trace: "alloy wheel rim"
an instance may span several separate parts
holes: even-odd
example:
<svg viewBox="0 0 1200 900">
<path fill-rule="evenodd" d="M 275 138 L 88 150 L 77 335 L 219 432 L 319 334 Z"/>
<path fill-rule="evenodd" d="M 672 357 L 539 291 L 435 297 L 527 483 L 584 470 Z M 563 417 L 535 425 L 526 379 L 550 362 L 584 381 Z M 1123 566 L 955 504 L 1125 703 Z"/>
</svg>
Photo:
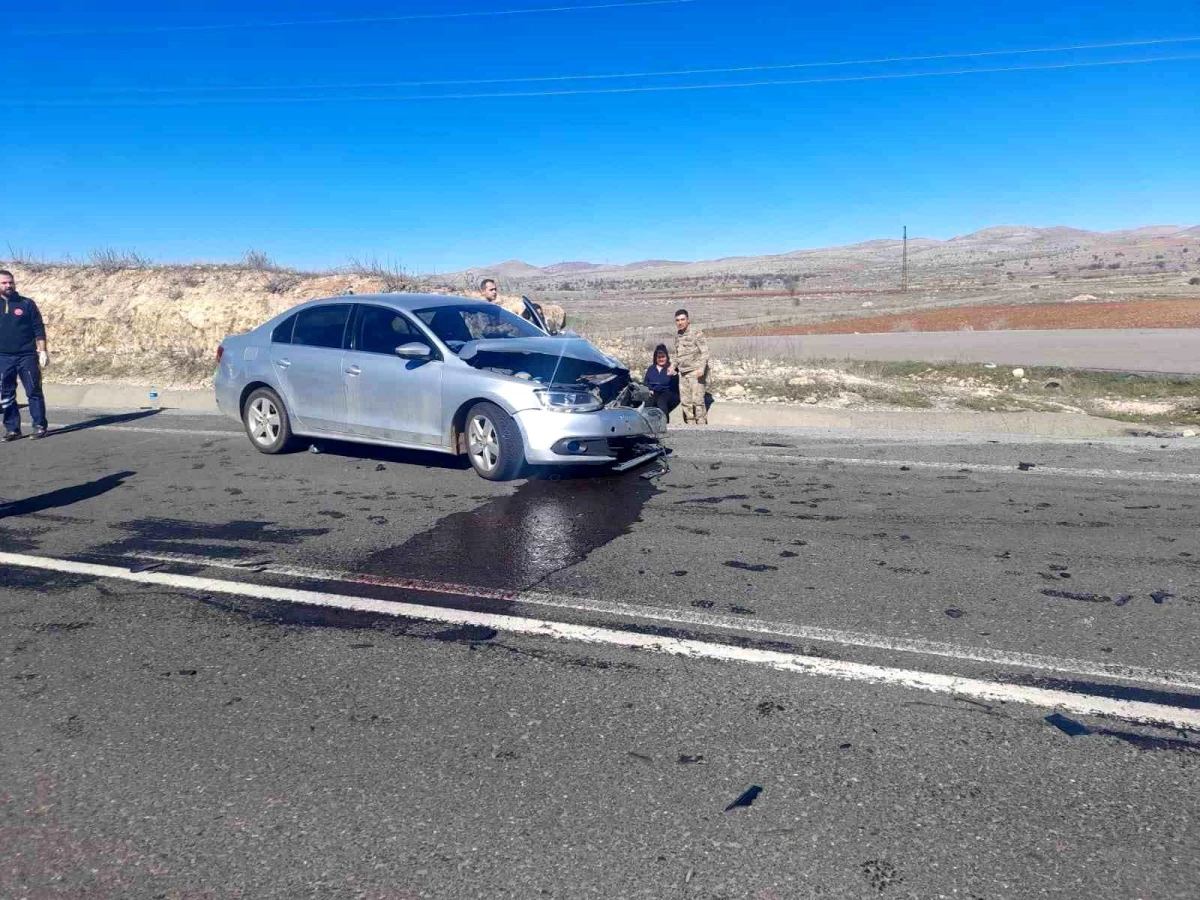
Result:
<svg viewBox="0 0 1200 900">
<path fill-rule="evenodd" d="M 281 430 L 282 422 L 279 410 L 268 398 L 260 397 L 251 404 L 248 410 L 248 425 L 252 439 L 261 446 L 269 446 L 276 441 Z"/>
<path fill-rule="evenodd" d="M 468 430 L 468 441 L 469 453 L 474 463 L 488 473 L 497 467 L 500 452 L 498 435 L 493 423 L 487 416 L 477 415 L 472 418 Z"/>
</svg>

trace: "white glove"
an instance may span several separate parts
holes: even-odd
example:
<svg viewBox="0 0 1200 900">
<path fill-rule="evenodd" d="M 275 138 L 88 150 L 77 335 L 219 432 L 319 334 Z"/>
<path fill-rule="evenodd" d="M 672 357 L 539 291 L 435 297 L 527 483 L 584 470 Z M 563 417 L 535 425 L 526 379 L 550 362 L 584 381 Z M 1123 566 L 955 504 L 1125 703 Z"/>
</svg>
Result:
<svg viewBox="0 0 1200 900">
<path fill-rule="evenodd" d="M 49 356 L 47 351 L 43 350 L 38 352 L 38 358 L 40 367 L 44 368 L 48 366 L 49 360 Z"/>
</svg>

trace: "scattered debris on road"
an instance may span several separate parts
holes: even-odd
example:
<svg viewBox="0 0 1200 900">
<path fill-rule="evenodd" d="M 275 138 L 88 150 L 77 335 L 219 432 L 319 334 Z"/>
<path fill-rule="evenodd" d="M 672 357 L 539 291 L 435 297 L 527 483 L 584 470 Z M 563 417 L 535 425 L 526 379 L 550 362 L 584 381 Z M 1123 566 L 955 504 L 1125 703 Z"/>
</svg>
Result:
<svg viewBox="0 0 1200 900">
<path fill-rule="evenodd" d="M 731 803 L 723 811 L 728 812 L 737 808 L 750 807 L 761 793 L 763 788 L 757 785 L 752 785 Z"/>
</svg>

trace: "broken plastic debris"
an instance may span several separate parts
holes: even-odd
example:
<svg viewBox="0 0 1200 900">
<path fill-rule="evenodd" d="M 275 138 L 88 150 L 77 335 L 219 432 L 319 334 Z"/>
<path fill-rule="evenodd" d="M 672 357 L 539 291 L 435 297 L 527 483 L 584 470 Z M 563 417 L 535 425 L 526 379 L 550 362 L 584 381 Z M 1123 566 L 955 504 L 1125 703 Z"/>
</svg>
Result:
<svg viewBox="0 0 1200 900">
<path fill-rule="evenodd" d="M 1091 734 L 1090 729 L 1086 726 L 1059 713 L 1053 713 L 1043 718 L 1046 722 L 1054 726 L 1066 734 L 1073 737 L 1087 735 Z"/>
<path fill-rule="evenodd" d="M 320 453 L 321 451 L 319 447 L 315 444 L 310 444 L 309 451 L 311 453 Z"/>
<path fill-rule="evenodd" d="M 763 790 L 761 786 L 756 785 L 752 785 L 724 809 L 725 812 L 738 808 L 751 806 Z"/>
</svg>

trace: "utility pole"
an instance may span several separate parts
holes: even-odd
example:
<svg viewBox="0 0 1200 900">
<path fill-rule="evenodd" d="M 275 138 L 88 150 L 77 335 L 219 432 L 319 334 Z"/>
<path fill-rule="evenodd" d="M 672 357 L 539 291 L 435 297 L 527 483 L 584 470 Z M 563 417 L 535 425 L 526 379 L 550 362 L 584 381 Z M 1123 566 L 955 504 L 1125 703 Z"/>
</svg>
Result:
<svg viewBox="0 0 1200 900">
<path fill-rule="evenodd" d="M 906 293 L 907 289 L 908 270 L 907 263 L 907 227 L 903 226 L 902 270 L 901 275 L 901 291 Z"/>
</svg>

